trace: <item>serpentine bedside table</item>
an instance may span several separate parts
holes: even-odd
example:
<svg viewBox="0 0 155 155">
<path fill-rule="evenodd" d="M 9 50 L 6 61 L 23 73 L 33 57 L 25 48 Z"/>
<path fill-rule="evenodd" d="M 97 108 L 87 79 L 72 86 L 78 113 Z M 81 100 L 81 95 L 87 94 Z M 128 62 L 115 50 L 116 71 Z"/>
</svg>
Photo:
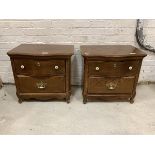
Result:
<svg viewBox="0 0 155 155">
<path fill-rule="evenodd" d="M 85 103 L 90 100 L 116 101 L 130 101 L 130 103 L 133 103 L 136 92 L 136 87 L 138 80 L 140 70 L 142 61 L 146 54 L 144 53 L 140 50 L 132 46 L 128 45 L 84 45 L 86 46 L 81 46 L 81 51 L 84 58 L 84 64 L 83 97 L 83 102 Z"/>
<path fill-rule="evenodd" d="M 45 100 L 52 99 L 65 99 L 69 104 L 71 92 L 70 80 L 71 72 L 71 57 L 73 53 L 74 47 L 75 46 L 69 45 L 60 45 L 40 44 L 22 44 L 8 52 L 9 57 L 10 56 L 16 87 L 17 92 L 16 93 L 19 99 L 19 104 L 20 102 L 21 104 L 22 100 L 33 99 Z"/>
</svg>

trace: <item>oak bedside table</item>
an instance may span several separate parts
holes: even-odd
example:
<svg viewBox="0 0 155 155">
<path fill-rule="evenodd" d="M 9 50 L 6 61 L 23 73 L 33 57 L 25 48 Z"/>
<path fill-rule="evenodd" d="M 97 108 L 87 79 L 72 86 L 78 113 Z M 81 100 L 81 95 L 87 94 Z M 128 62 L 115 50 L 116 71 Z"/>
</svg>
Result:
<svg viewBox="0 0 155 155">
<path fill-rule="evenodd" d="M 22 100 L 33 99 L 45 100 L 54 99 L 65 99 L 68 104 L 70 100 L 71 90 L 70 82 L 71 78 L 71 55 L 73 54 L 74 46 L 70 45 L 60 45 L 40 44 L 22 44 L 8 52 L 8 54 L 10 57 L 14 76 L 16 87 L 16 93 L 19 99 L 19 104 L 20 102 L 21 104 Z"/>
<path fill-rule="evenodd" d="M 83 102 L 85 103 L 90 100 L 117 101 L 128 101 L 132 104 L 134 102 L 134 98 L 136 94 L 136 87 L 138 80 L 140 70 L 142 61 L 146 54 L 141 51 L 141 50 L 129 45 L 82 45 L 81 48 L 82 55 L 84 58 L 84 68 L 83 91 Z"/>
</svg>

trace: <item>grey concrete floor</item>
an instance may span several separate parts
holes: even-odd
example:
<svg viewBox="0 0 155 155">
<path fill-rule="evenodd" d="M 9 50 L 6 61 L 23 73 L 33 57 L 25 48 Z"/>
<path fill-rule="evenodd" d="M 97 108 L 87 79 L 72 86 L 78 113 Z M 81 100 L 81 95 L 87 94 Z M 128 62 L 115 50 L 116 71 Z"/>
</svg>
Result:
<svg viewBox="0 0 155 155">
<path fill-rule="evenodd" d="M 36 101 L 32 102 L 23 102 L 22 104 L 18 104 L 14 85 L 5 85 L 0 91 L 0 134 L 155 134 L 155 85 L 152 84 L 148 85 L 138 85 L 137 89 L 137 93 L 134 104 L 130 104 L 127 102 L 88 102 L 85 106 L 82 102 L 82 96 L 80 87 L 73 87 L 73 96 L 71 97 L 71 101 L 70 105 L 65 102 L 40 102 Z"/>
</svg>

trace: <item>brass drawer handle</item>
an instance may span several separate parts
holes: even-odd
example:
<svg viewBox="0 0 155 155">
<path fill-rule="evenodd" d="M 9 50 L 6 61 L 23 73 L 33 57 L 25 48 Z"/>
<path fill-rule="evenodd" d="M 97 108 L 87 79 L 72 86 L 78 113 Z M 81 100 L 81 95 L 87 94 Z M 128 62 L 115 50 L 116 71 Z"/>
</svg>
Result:
<svg viewBox="0 0 155 155">
<path fill-rule="evenodd" d="M 106 87 L 110 90 L 112 90 L 116 89 L 118 82 L 114 81 L 111 81 L 106 83 Z"/>
<path fill-rule="evenodd" d="M 134 68 L 131 66 L 129 66 L 129 70 L 132 70 Z"/>
<path fill-rule="evenodd" d="M 56 66 L 54 67 L 56 71 L 57 70 L 59 69 L 59 66 Z"/>
<path fill-rule="evenodd" d="M 94 68 L 98 71 L 100 68 L 98 67 Z"/>
<path fill-rule="evenodd" d="M 39 81 L 41 82 L 36 83 L 38 89 L 45 89 L 47 83 L 42 82 L 44 81 Z"/>
<path fill-rule="evenodd" d="M 24 65 L 21 65 L 21 69 L 24 69 L 25 68 Z"/>
</svg>

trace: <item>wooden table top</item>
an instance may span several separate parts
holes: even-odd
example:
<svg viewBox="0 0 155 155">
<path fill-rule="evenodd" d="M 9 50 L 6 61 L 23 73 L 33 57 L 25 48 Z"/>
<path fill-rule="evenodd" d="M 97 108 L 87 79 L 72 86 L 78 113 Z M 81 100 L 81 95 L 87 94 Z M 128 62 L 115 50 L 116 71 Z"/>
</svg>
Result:
<svg viewBox="0 0 155 155">
<path fill-rule="evenodd" d="M 83 56 L 88 57 L 95 57 L 93 56 L 102 57 L 117 57 L 130 56 L 128 57 L 137 56 L 141 56 L 143 57 L 147 55 L 144 52 L 137 48 L 133 46 L 129 45 L 84 45 L 80 47 L 81 51 L 81 52 Z"/>
<path fill-rule="evenodd" d="M 7 53 L 9 56 L 14 55 L 23 55 L 40 56 L 55 56 L 60 55 L 64 56 L 69 55 L 73 55 L 74 51 L 74 46 L 72 45 L 64 45 L 48 44 L 22 44 L 20 45 L 15 48 L 11 50 Z"/>
</svg>

